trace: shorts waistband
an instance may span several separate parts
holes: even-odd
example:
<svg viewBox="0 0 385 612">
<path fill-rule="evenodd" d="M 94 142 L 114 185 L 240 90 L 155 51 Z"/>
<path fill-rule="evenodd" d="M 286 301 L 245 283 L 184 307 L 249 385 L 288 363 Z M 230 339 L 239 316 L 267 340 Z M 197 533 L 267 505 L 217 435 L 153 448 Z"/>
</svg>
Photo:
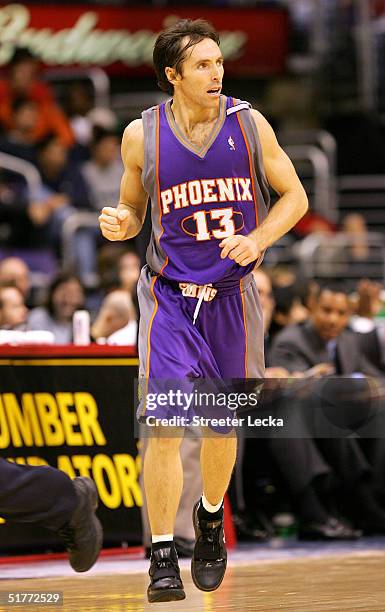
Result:
<svg viewBox="0 0 385 612">
<path fill-rule="evenodd" d="M 188 286 L 192 286 L 194 288 L 197 288 L 197 295 L 195 295 L 196 290 L 194 289 L 190 296 L 191 297 L 199 297 L 199 292 L 205 285 L 214 291 L 207 291 L 208 300 L 204 301 L 211 301 L 215 297 L 217 298 L 229 295 L 234 295 L 240 292 L 240 287 L 242 287 L 242 292 L 246 290 L 252 281 L 252 272 L 249 273 L 237 281 L 232 280 L 230 281 L 222 281 L 215 283 L 210 283 L 200 284 L 189 281 L 174 281 L 158 274 L 149 268 L 152 276 L 157 276 L 165 283 L 172 287 L 179 292 L 183 292 L 187 296 Z"/>
</svg>

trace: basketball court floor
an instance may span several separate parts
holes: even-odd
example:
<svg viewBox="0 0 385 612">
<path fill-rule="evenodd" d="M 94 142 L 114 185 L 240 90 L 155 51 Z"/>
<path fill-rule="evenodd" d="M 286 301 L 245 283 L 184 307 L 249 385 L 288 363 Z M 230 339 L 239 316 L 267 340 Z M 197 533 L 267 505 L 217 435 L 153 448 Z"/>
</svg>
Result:
<svg viewBox="0 0 385 612">
<path fill-rule="evenodd" d="M 94 568 L 86 574 L 76 574 L 72 572 L 65 560 L 30 561 L 21 563 L 7 562 L 4 558 L 0 565 L 0 592 L 62 591 L 64 601 L 63 606 L 0 606 L 1 612 L 13 609 L 28 610 L 58 610 L 82 612 L 100 611 L 107 612 L 124 612 L 152 610 L 211 612 L 243 611 L 267 612 L 280 610 L 298 612 L 344 611 L 385 612 L 385 538 L 367 538 L 353 543 L 300 543 L 294 540 L 273 541 L 268 545 L 239 545 L 237 549 L 229 553 L 229 566 L 222 586 L 215 593 L 204 593 L 196 589 L 192 582 L 189 569 L 190 561 L 182 559 L 180 563 L 186 591 L 186 600 L 179 602 L 148 604 L 146 596 L 148 561 L 137 555 L 122 553 L 111 556 L 102 556 Z"/>
</svg>

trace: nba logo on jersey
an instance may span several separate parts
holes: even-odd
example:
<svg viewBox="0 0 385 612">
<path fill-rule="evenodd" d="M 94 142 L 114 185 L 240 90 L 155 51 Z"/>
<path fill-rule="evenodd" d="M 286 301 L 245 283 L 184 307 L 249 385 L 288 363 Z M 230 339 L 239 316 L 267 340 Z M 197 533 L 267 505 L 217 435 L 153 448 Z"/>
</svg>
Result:
<svg viewBox="0 0 385 612">
<path fill-rule="evenodd" d="M 230 149 L 231 150 L 235 151 L 236 150 L 235 143 L 232 137 L 230 136 L 229 135 L 228 142 Z"/>
</svg>

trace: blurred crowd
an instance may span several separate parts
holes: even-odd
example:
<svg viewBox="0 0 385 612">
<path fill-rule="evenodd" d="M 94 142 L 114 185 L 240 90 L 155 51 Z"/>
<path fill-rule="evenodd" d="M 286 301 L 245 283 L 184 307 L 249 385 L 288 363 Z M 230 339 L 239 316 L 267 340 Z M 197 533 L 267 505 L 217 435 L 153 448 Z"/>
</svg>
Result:
<svg viewBox="0 0 385 612">
<path fill-rule="evenodd" d="M 98 213 L 103 206 L 113 206 L 118 202 L 122 165 L 119 149 L 121 134 L 117 119 L 109 110 L 94 108 L 91 92 L 81 83 L 70 86 L 60 107 L 50 86 L 40 78 L 38 61 L 26 49 L 16 49 L 6 77 L 0 83 L 0 253 L 0 343 L 8 342 L 11 332 L 49 333 L 54 344 L 73 343 L 73 319 L 75 311 L 88 310 L 91 320 L 91 342 L 136 346 L 138 329 L 137 285 L 149 230 L 149 218 L 139 242 L 116 245 L 103 240 L 96 224 L 86 224 L 73 234 L 71 266 L 62 267 L 63 228 L 75 211 Z M 347 214 L 338 225 L 311 210 L 290 234 L 300 256 L 315 237 L 329 246 L 319 263 L 323 278 L 338 276 L 338 282 L 320 284 L 307 276 L 292 262 L 280 263 L 281 249 L 274 247 L 266 254 L 264 267 L 254 272 L 263 310 L 265 334 L 266 378 L 273 380 L 317 381 L 332 380 L 334 375 L 345 377 L 344 400 L 333 390 L 333 399 L 338 405 L 335 414 L 347 404 L 353 420 L 364 421 L 370 409 L 370 401 L 353 398 L 357 381 L 382 378 L 385 368 L 385 288 L 368 273 L 375 255 L 364 217 L 357 212 Z M 280 527 L 296 530 L 302 539 L 356 539 L 367 533 L 385 533 L 385 436 L 360 439 L 354 436 L 319 438 L 311 422 L 303 421 L 289 438 L 245 439 L 231 486 L 231 500 L 238 537 L 250 541 L 267 541 Z M 178 536 L 185 553 L 191 552 L 193 535 L 182 519 Z M 199 458 L 198 439 L 185 452 L 191 471 Z M 38 282 L 44 266 L 49 282 Z M 14 167 L 15 159 L 28 165 Z M 193 486 L 201 487 L 198 478 Z"/>
<path fill-rule="evenodd" d="M 0 245 L 4 248 L 22 249 L 31 248 L 45 249 L 59 261 L 62 254 L 63 224 L 76 211 L 99 212 L 103 206 L 114 204 L 118 201 L 122 166 L 120 155 L 120 133 L 117 119 L 109 109 L 94 108 L 92 94 L 84 83 L 78 82 L 69 87 L 61 108 L 57 103 L 51 87 L 40 78 L 38 61 L 27 49 L 17 48 L 9 65 L 7 77 L 0 82 L 0 153 L 2 161 L 0 175 Z M 87 286 L 96 285 L 97 251 L 104 242 L 96 228 L 91 226 L 76 232 L 73 246 L 76 271 Z M 26 163 L 15 168 L 15 158 Z"/>
</svg>

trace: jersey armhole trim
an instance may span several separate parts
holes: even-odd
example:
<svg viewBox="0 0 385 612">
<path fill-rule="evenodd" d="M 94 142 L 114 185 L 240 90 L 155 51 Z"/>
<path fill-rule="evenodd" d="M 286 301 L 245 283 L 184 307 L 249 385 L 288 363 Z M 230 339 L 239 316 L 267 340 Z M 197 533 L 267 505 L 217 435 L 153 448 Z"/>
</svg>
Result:
<svg viewBox="0 0 385 612">
<path fill-rule="evenodd" d="M 234 113 L 236 113 L 242 110 L 250 110 L 252 107 L 250 103 L 246 102 L 240 102 L 234 106 L 230 107 L 227 109 L 226 114 L 228 116 Z"/>
</svg>

